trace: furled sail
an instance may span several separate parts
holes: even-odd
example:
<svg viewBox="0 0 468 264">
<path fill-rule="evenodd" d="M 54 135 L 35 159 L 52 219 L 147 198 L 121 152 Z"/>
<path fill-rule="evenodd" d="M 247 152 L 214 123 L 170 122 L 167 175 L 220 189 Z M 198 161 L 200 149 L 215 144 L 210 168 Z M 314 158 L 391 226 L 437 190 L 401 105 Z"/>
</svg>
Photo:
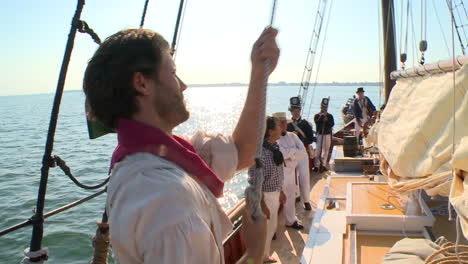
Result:
<svg viewBox="0 0 468 264">
<path fill-rule="evenodd" d="M 454 99 L 453 73 L 445 73 L 436 75 L 420 77 L 399 79 L 393 89 L 389 100 L 379 123 L 378 146 L 382 157 L 381 170 L 388 178 L 390 186 L 395 190 L 402 193 L 411 193 L 423 188 L 431 196 L 438 195 L 449 196 L 452 178 L 452 168 L 451 164 L 453 141 L 457 147 L 462 138 L 468 135 L 468 65 L 465 65 L 455 73 L 455 97 Z M 464 151 L 465 155 L 468 155 L 468 151 Z M 455 116 L 452 115 L 455 108 Z"/>
<path fill-rule="evenodd" d="M 468 135 L 462 139 L 460 143 L 457 147 L 452 159 L 451 164 L 455 171 L 455 174 L 452 183 L 450 194 L 450 201 L 453 206 L 457 212 L 458 216 L 460 217 L 460 221 L 463 233 L 466 239 L 468 239 L 468 173 Z M 464 121 L 467 122 L 468 120 Z"/>
</svg>

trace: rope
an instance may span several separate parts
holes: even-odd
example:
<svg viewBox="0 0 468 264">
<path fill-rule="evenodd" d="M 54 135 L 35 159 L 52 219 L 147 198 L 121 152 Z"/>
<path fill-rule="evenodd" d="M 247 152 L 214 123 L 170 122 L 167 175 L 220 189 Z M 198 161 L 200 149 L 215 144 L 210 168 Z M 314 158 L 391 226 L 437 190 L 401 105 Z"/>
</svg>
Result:
<svg viewBox="0 0 468 264">
<path fill-rule="evenodd" d="M 72 175 L 71 170 L 66 164 L 66 162 L 62 160 L 59 156 L 55 155 L 54 155 L 52 159 L 53 159 L 56 165 L 59 166 L 64 173 L 79 187 L 84 189 L 91 190 L 100 188 L 107 184 L 110 178 L 108 177 L 101 183 L 93 186 L 87 185 L 81 183 Z"/>
<path fill-rule="evenodd" d="M 463 21 L 461 16 L 460 11 L 458 7 L 459 6 L 455 6 L 455 8 L 454 8 L 457 12 L 460 23 L 464 22 Z M 464 38 L 465 36 L 465 43 L 468 39 L 466 33 L 465 28 L 462 24 L 461 26 L 458 27 L 462 27 Z"/>
<path fill-rule="evenodd" d="M 255 166 L 253 172 L 253 182 L 247 187 L 245 191 L 246 203 L 247 208 L 253 220 L 255 220 L 263 214 L 261 206 L 262 194 L 262 187 L 264 180 L 263 165 L 261 161 L 263 145 L 264 134 L 265 126 L 266 104 L 268 80 L 269 75 L 271 67 L 271 62 L 267 61 L 265 69 L 263 91 L 264 89 L 264 95 L 260 103 L 259 126 L 257 137 L 257 148 L 255 156 Z M 272 12 L 271 13 L 270 26 L 272 26 L 274 20 L 276 8 L 276 0 L 273 0 Z"/>
<path fill-rule="evenodd" d="M 420 64 L 420 65 L 424 65 L 425 61 L 425 53 L 427 50 L 427 4 L 426 0 L 421 0 L 421 36 L 419 45 L 419 49 L 421 53 Z"/>
<path fill-rule="evenodd" d="M 434 11 L 436 15 L 443 38 L 447 51 L 447 55 L 450 56 L 450 51 L 447 40 L 446 41 L 445 31 L 442 26 L 440 18 L 435 4 L 434 0 L 432 0 L 432 3 Z"/>
<path fill-rule="evenodd" d="M 313 102 L 315 95 L 316 87 L 318 83 L 318 78 L 320 70 L 321 63 L 323 55 L 323 53 L 327 37 L 328 27 L 330 21 L 330 17 L 331 11 L 333 4 L 333 0 L 330 1 L 330 6 L 328 12 L 328 17 L 325 29 L 324 36 L 324 40 L 323 40 L 318 64 L 317 67 L 316 76 L 312 90 L 312 95 L 310 100 L 308 112 L 307 117 L 308 120 L 310 118 L 311 110 L 313 103 Z"/>
<path fill-rule="evenodd" d="M 403 52 L 402 45 L 403 25 L 403 15 L 404 11 L 403 0 L 401 0 L 400 4 L 401 8 L 400 17 L 400 33 L 399 44 L 400 54 L 404 53 Z M 380 24 L 380 12 L 381 4 L 379 0 L 378 6 L 379 26 Z M 379 34 L 380 36 L 380 33 Z"/>
<path fill-rule="evenodd" d="M 380 11 L 381 9 L 381 3 L 382 2 L 378 1 L 377 11 L 378 17 L 377 15 L 378 23 L 378 38 L 379 52 L 378 56 L 379 60 L 378 64 L 379 72 L 379 102 L 380 106 L 382 103 L 383 77 L 383 72 L 382 74 L 383 69 L 382 64 L 382 42 L 383 42 L 381 33 L 382 29 L 381 30 L 382 24 L 382 16 Z M 401 37 L 402 33 L 400 30 L 400 48 L 401 50 Z M 403 18 L 403 12 L 401 12 L 401 22 Z M 402 25 L 400 23 L 400 28 L 401 30 Z M 401 0 L 401 3 L 403 3 L 403 0 Z"/>
<path fill-rule="evenodd" d="M 144 24 L 147 11 L 147 7 L 148 7 L 149 0 L 146 0 L 144 6 L 143 10 L 140 24 L 140 28 L 143 28 Z"/>
<path fill-rule="evenodd" d="M 413 56 L 413 67 L 416 67 L 416 56 L 417 52 L 416 37 L 415 29 L 414 24 L 414 17 L 412 9 L 412 6 L 410 6 L 411 23 L 412 27 L 412 40 L 414 52 L 412 58 Z"/>
<path fill-rule="evenodd" d="M 458 40 L 459 40 L 463 55 L 465 55 L 465 48 L 459 32 L 458 29 L 458 27 L 454 16 L 453 9 L 451 5 L 451 0 L 446 0 L 447 5 L 451 16 L 452 21 L 452 25 L 455 26 L 457 32 Z"/>
<path fill-rule="evenodd" d="M 94 238 L 92 243 L 94 250 L 93 261 L 92 259 L 91 264 L 107 264 L 108 262 L 109 249 L 110 241 L 109 223 L 102 222 L 98 222 L 97 225 L 96 234 Z"/>
<path fill-rule="evenodd" d="M 179 34 L 182 29 L 183 21 L 185 17 L 185 12 L 186 8 L 185 8 L 188 1 L 187 2 L 186 0 L 184 5 L 184 0 L 181 0 L 180 2 L 177 19 L 176 18 L 176 23 L 174 31 L 172 43 L 171 48 L 171 52 L 174 60 L 176 58 L 176 54 L 179 38 L 180 40 L 180 34 Z M 179 27 L 180 25 L 180 29 L 179 31 Z"/>
<path fill-rule="evenodd" d="M 453 264 L 468 263 L 468 246 L 462 245 L 458 245 L 458 246 L 451 242 L 438 242 L 444 244 L 440 245 L 441 248 L 426 258 L 425 263 L 428 264 Z M 458 252 L 461 248 L 464 252 Z M 439 238 L 436 243 L 441 239 Z"/>
<path fill-rule="evenodd" d="M 80 33 L 85 33 L 90 35 L 95 43 L 99 45 L 101 44 L 101 40 L 97 34 L 89 26 L 86 22 L 82 20 L 78 20 L 76 25 L 77 29 Z"/>
<path fill-rule="evenodd" d="M 301 108 L 305 106 L 307 99 L 308 90 L 310 85 L 310 81 L 312 73 L 316 53 L 323 24 L 324 17 L 326 13 L 327 1 L 325 0 L 324 1 L 320 0 L 318 6 L 314 23 L 314 27 L 311 38 L 305 64 L 304 70 L 302 75 L 301 82 L 298 93 L 301 100 Z"/>
<path fill-rule="evenodd" d="M 36 208 L 36 212 L 33 218 L 36 221 L 33 226 L 31 243 L 30 245 L 31 251 L 37 251 L 41 249 L 43 233 L 43 212 L 45 204 L 45 198 L 50 165 L 52 164 L 51 155 L 52 152 L 59 110 L 63 92 L 67 72 L 73 48 L 79 19 L 81 15 L 85 2 L 84 0 L 78 0 L 76 10 L 72 20 L 71 26 L 61 67 L 53 104 L 44 153 L 42 161 L 41 174 Z"/>
</svg>

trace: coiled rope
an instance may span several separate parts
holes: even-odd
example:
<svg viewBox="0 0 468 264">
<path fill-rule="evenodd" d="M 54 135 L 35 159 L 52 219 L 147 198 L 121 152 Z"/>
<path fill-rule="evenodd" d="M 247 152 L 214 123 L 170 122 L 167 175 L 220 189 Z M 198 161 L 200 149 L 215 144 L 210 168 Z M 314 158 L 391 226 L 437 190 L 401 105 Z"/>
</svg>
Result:
<svg viewBox="0 0 468 264">
<path fill-rule="evenodd" d="M 263 165 L 261 161 L 264 137 L 265 126 L 266 106 L 268 79 L 271 67 L 271 62 L 267 61 L 265 66 L 264 80 L 264 84 L 263 88 L 264 92 L 264 95 L 260 103 L 259 126 L 257 137 L 257 148 L 255 156 L 255 166 L 253 172 L 253 180 L 251 184 L 246 188 L 245 192 L 246 202 L 246 206 L 253 220 L 255 220 L 263 214 L 261 206 L 262 194 L 262 187 L 264 180 Z M 272 26 L 275 17 L 276 5 L 277 0 L 273 0 L 273 4 L 272 9 L 270 22 L 269 26 Z"/>
</svg>

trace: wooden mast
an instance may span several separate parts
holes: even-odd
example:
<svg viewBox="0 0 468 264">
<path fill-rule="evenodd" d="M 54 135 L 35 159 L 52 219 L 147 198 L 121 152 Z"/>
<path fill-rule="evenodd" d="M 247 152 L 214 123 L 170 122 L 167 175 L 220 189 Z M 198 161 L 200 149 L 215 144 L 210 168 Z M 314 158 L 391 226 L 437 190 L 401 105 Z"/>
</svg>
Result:
<svg viewBox="0 0 468 264">
<path fill-rule="evenodd" d="M 395 34 L 394 0 L 381 0 L 382 8 L 383 41 L 384 57 L 384 89 L 385 103 L 387 103 L 392 89 L 396 82 L 390 78 L 391 72 L 397 69 L 396 53 Z"/>
</svg>

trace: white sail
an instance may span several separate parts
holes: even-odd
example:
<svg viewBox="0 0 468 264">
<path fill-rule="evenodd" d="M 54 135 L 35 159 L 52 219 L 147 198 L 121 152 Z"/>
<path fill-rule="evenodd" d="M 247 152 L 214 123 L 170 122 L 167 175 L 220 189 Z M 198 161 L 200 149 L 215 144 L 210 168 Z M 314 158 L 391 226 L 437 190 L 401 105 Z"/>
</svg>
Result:
<svg viewBox="0 0 468 264">
<path fill-rule="evenodd" d="M 449 196 L 452 177 L 452 168 L 450 162 L 452 158 L 452 143 L 454 139 L 455 146 L 460 143 L 462 137 L 468 136 L 468 65 L 465 64 L 456 74 L 455 102 L 453 96 L 453 73 L 447 73 L 425 77 L 408 78 L 399 80 L 393 89 L 388 103 L 382 115 L 379 126 L 378 145 L 382 158 L 381 170 L 389 179 L 389 183 L 397 192 L 408 193 L 423 189 L 430 195 L 438 195 Z M 453 109 L 455 109 L 455 131 L 453 120 Z"/>
</svg>

